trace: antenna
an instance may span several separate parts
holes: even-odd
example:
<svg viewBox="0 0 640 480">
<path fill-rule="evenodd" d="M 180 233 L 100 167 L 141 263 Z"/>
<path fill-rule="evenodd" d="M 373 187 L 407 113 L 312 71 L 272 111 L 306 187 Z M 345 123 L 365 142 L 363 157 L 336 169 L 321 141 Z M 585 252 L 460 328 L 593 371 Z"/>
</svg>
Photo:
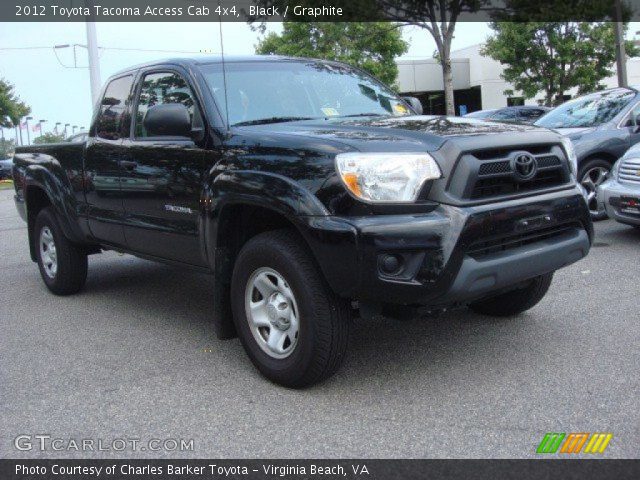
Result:
<svg viewBox="0 0 640 480">
<path fill-rule="evenodd" d="M 224 54 L 223 30 L 222 27 L 222 14 L 220 14 L 219 28 L 220 36 L 221 52 L 222 68 L 223 74 L 224 96 L 225 104 L 226 126 L 228 132 L 229 130 L 229 111 L 228 102 L 227 87 L 226 70 Z M 220 8 L 220 0 L 218 0 L 218 5 Z"/>
</svg>

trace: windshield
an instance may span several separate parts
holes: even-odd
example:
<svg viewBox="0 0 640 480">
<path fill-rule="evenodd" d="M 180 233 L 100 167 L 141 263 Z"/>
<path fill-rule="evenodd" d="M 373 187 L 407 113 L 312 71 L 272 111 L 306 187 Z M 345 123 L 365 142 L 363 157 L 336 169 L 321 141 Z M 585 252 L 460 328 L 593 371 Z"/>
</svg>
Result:
<svg viewBox="0 0 640 480">
<path fill-rule="evenodd" d="M 263 61 L 240 63 L 235 62 L 225 63 L 227 94 L 224 93 L 225 80 L 221 64 L 202 65 L 201 70 L 224 116 L 226 100 L 228 104 L 229 124 L 236 125 L 322 118 L 372 115 L 373 116 L 406 115 L 410 113 L 404 102 L 389 89 L 364 73 L 346 66 L 313 61 Z"/>
<path fill-rule="evenodd" d="M 554 109 L 539 119 L 534 125 L 550 128 L 573 128 L 598 126 L 611 120 L 622 110 L 635 95 L 634 91 L 617 89 L 610 91 L 588 95 L 567 102 Z"/>
</svg>

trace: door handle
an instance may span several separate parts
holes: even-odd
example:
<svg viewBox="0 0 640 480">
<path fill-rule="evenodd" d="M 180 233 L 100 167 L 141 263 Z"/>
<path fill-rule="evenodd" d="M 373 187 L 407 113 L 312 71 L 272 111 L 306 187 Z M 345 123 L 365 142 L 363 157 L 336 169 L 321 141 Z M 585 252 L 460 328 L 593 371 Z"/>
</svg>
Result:
<svg viewBox="0 0 640 480">
<path fill-rule="evenodd" d="M 138 165 L 137 162 L 131 161 L 120 161 L 120 165 L 127 170 L 132 171 L 130 170 L 134 170 L 137 166 Z"/>
</svg>

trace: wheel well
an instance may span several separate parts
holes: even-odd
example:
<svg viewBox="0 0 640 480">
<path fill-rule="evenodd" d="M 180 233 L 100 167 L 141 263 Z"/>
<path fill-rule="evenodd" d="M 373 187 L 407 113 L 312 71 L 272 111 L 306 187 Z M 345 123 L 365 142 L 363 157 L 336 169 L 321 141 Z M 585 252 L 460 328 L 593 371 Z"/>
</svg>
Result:
<svg viewBox="0 0 640 480">
<path fill-rule="evenodd" d="M 297 230 L 293 222 L 280 213 L 268 208 L 253 205 L 239 204 L 225 207 L 219 219 L 216 249 L 216 273 L 220 275 L 226 280 L 230 280 L 235 259 L 244 244 L 253 237 L 264 232 L 286 228 Z"/>
<path fill-rule="evenodd" d="M 51 205 L 51 202 L 44 190 L 38 187 L 28 187 L 25 195 L 25 199 L 27 210 L 29 246 L 32 260 L 36 262 L 34 231 L 35 220 L 40 211 L 50 205 Z"/>
<path fill-rule="evenodd" d="M 582 165 L 589 161 L 594 159 L 598 159 L 606 161 L 612 164 L 616 162 L 617 158 L 613 155 L 609 153 L 603 152 L 599 152 L 601 153 L 595 153 L 588 156 L 581 160 L 580 164 Z"/>
</svg>

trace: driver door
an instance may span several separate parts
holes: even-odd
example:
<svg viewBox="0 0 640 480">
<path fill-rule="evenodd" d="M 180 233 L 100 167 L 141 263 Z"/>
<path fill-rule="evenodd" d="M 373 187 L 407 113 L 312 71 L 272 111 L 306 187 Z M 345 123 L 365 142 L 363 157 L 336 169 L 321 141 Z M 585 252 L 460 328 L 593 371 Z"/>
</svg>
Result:
<svg viewBox="0 0 640 480">
<path fill-rule="evenodd" d="M 177 70 L 146 70 L 141 75 L 135 102 L 131 138 L 126 141 L 127 158 L 121 161 L 121 192 L 126 218 L 124 231 L 128 247 L 136 252 L 198 266 L 204 265 L 200 244 L 200 197 L 202 189 L 206 151 L 201 147 L 201 138 L 150 136 L 143 125 L 147 110 L 154 105 L 170 103 L 181 103 L 187 107 L 194 127 L 203 136 L 203 120 L 200 108 L 185 75 Z"/>
</svg>

